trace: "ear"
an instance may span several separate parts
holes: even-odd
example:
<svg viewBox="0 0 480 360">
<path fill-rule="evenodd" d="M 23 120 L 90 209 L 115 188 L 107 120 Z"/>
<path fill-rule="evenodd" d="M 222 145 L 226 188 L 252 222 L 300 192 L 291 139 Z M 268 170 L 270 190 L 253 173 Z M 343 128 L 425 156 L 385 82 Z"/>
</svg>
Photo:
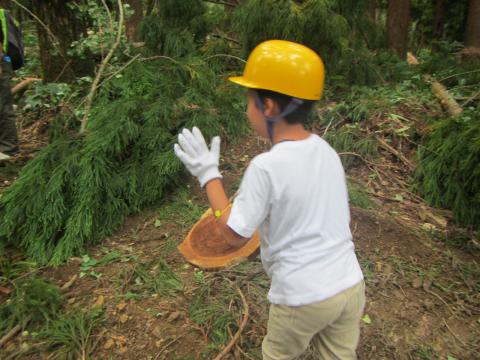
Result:
<svg viewBox="0 0 480 360">
<path fill-rule="evenodd" d="M 264 104 L 265 108 L 264 115 L 268 117 L 273 117 L 279 114 L 279 107 L 278 105 L 273 99 L 269 98 L 265 98 L 264 100 Z"/>
</svg>

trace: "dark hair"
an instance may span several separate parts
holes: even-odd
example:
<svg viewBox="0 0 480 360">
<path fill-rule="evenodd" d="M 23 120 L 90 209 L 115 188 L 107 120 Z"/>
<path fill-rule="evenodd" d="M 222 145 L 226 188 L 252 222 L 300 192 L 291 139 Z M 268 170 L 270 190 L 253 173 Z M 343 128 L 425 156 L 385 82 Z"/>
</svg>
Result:
<svg viewBox="0 0 480 360">
<path fill-rule="evenodd" d="M 297 108 L 294 112 L 286 116 L 285 119 L 289 124 L 304 123 L 306 122 L 310 113 L 315 102 L 314 100 L 307 100 L 301 99 L 305 102 Z M 257 92 L 261 100 L 264 101 L 265 98 L 269 98 L 278 104 L 281 113 L 285 109 L 287 105 L 291 102 L 292 98 L 291 96 L 283 94 L 268 90 L 258 89 Z"/>
</svg>

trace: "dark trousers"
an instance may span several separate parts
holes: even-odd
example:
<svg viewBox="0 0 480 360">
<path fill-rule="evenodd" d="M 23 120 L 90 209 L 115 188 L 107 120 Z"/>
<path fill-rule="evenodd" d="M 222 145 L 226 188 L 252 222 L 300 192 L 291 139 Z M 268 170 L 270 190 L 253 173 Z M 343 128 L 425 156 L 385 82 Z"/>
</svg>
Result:
<svg viewBox="0 0 480 360">
<path fill-rule="evenodd" d="M 10 62 L 0 61 L 1 66 L 0 79 L 0 152 L 8 154 L 12 154 L 18 151 L 18 140 L 13 107 L 13 97 L 11 92 L 10 83 L 12 72 L 12 67 Z"/>
</svg>

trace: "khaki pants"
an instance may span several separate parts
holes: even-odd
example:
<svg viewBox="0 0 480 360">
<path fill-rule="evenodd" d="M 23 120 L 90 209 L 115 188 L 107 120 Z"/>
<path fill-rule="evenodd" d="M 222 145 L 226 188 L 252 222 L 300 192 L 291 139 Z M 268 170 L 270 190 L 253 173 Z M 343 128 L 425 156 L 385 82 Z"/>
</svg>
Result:
<svg viewBox="0 0 480 360">
<path fill-rule="evenodd" d="M 311 304 L 297 307 L 271 304 L 267 332 L 262 345 L 263 360 L 284 360 L 295 359 L 305 351 L 311 341 L 318 359 L 336 359 L 345 360 L 356 359 L 356 348 L 358 344 L 360 321 L 365 303 L 365 286 L 364 281 L 326 300 Z"/>
</svg>

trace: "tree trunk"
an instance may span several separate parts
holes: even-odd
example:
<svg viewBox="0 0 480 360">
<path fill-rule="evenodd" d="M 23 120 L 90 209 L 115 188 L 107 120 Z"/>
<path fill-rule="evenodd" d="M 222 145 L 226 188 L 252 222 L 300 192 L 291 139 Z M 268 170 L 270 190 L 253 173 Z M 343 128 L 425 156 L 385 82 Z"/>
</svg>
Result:
<svg viewBox="0 0 480 360">
<path fill-rule="evenodd" d="M 480 0 L 470 0 L 469 5 L 468 16 L 465 31 L 464 43 L 465 47 L 469 47 L 480 48 Z"/>
<path fill-rule="evenodd" d="M 150 15 L 153 11 L 155 7 L 155 0 L 147 0 L 146 9 L 146 16 Z"/>
<path fill-rule="evenodd" d="M 126 21 L 126 34 L 129 41 L 135 41 L 135 36 L 138 28 L 143 18 L 143 0 L 125 0 L 124 2 L 130 5 L 130 10 L 133 10 L 134 12 Z"/>
<path fill-rule="evenodd" d="M 241 0 L 228 0 L 227 2 L 232 5 L 229 5 L 225 4 L 224 7 L 224 11 L 229 12 L 233 11 L 237 5 L 238 6 L 240 4 Z"/>
<path fill-rule="evenodd" d="M 403 60 L 406 56 L 408 41 L 408 30 L 410 19 L 410 0 L 388 0 L 387 27 L 388 44 L 389 48 L 394 50 Z"/>
<path fill-rule="evenodd" d="M 433 38 L 437 39 L 441 39 L 443 36 L 443 28 L 445 21 L 445 0 L 435 0 L 434 8 L 433 29 Z"/>
<path fill-rule="evenodd" d="M 2 8 L 10 11 L 11 9 L 11 4 L 12 4 L 10 0 L 0 0 L 0 8 Z"/>
<path fill-rule="evenodd" d="M 47 1 L 33 1 L 31 7 L 33 13 L 49 28 L 50 32 L 46 30 L 43 25 L 36 22 L 40 56 L 44 82 L 50 82 L 57 81 L 68 82 L 73 81 L 77 75 L 84 75 L 92 72 L 92 61 L 69 56 L 68 51 L 72 42 L 78 39 L 83 30 L 74 14 L 73 10 L 68 7 L 68 1 L 60 0 L 49 0 Z"/>
<path fill-rule="evenodd" d="M 377 0 L 369 0 L 367 10 L 367 14 L 368 18 L 374 23 L 377 23 L 378 19 L 378 11 L 377 13 L 378 7 Z"/>
</svg>

